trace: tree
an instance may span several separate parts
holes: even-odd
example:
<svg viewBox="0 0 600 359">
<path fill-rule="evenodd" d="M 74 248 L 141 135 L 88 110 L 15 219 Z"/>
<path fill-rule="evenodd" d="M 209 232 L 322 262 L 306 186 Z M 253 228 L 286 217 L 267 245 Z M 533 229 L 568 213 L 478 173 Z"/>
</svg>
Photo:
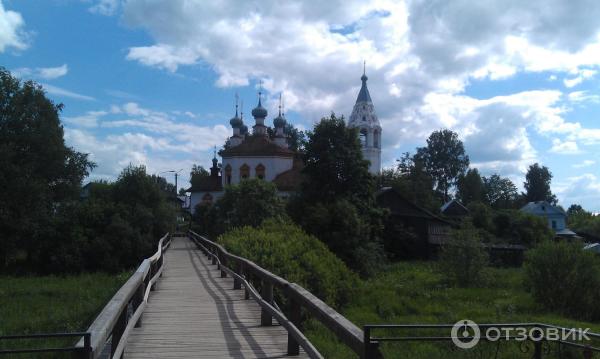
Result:
<svg viewBox="0 0 600 359">
<path fill-rule="evenodd" d="M 288 148 L 296 152 L 304 152 L 304 147 L 306 143 L 306 134 L 295 127 L 291 123 L 287 123 L 284 127 L 284 132 L 286 136 L 286 140 L 288 145 Z M 270 138 L 273 139 L 275 136 L 275 130 L 269 127 L 267 130 Z"/>
<path fill-rule="evenodd" d="M 462 141 L 460 141 L 457 134 L 450 130 L 445 129 L 438 131 L 434 131 L 427 140 L 427 147 L 422 147 L 417 149 L 416 159 L 422 161 L 427 172 L 434 180 L 435 190 L 443 196 L 443 200 L 447 202 L 449 190 L 456 184 L 459 177 L 465 173 L 469 165 L 469 157 L 466 155 Z"/>
<path fill-rule="evenodd" d="M 554 205 L 557 203 L 557 198 L 551 191 L 550 187 L 551 179 L 553 177 L 547 166 L 540 166 L 537 162 L 528 168 L 524 185 L 526 192 L 524 195 L 528 202 L 542 201 L 546 201 Z"/>
<path fill-rule="evenodd" d="M 210 176 L 210 173 L 202 166 L 194 164 L 192 167 L 190 174 L 190 183 L 192 187 L 193 187 L 197 186 L 198 182 L 202 180 L 202 178 Z"/>
<path fill-rule="evenodd" d="M 44 235 L 45 230 L 52 220 L 57 208 L 78 198 L 82 181 L 94 166 L 86 154 L 80 153 L 65 145 L 59 114 L 63 107 L 62 104 L 56 104 L 47 98 L 41 86 L 31 81 L 22 83 L 3 68 L 0 68 L 0 169 L 0 227 L 0 269 L 14 263 L 17 250 L 27 255 Z"/>
<path fill-rule="evenodd" d="M 489 177 L 483 177 L 484 193 L 484 201 L 494 209 L 506 209 L 514 207 L 519 195 L 516 187 L 510 179 L 501 177 L 497 174 L 494 174 Z"/>
<path fill-rule="evenodd" d="M 450 281 L 458 286 L 465 287 L 480 284 L 483 278 L 484 271 L 488 263 L 489 257 L 481 241 L 478 230 L 471 225 L 465 223 L 462 228 L 453 231 L 452 237 L 453 240 L 443 246 L 440 255 L 440 265 L 443 271 Z"/>
<path fill-rule="evenodd" d="M 465 206 L 472 202 L 478 202 L 483 201 L 485 192 L 484 185 L 483 181 L 476 167 L 473 169 L 469 169 L 465 175 L 459 177 L 458 182 L 458 190 L 457 197 Z"/>
<path fill-rule="evenodd" d="M 570 216 L 577 215 L 582 213 L 586 213 L 588 211 L 585 211 L 581 205 L 577 204 L 571 204 L 568 209 L 566 213 L 567 213 L 567 216 L 572 217 Z"/>
</svg>

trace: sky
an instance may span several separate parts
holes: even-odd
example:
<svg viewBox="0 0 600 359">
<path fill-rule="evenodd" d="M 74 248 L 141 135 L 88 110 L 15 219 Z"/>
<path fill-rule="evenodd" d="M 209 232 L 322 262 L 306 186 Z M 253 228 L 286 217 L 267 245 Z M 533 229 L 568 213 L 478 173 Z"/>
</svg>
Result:
<svg viewBox="0 0 600 359">
<path fill-rule="evenodd" d="M 447 128 L 458 133 L 474 166 L 484 175 L 496 173 L 510 178 L 521 190 L 528 165 L 536 162 L 549 167 L 553 175 L 552 188 L 564 208 L 575 202 L 590 210 L 600 212 L 600 89 L 600 3 L 594 0 L 468 1 L 428 1 L 349 0 L 313 1 L 91 0 L 0 0 L 0 64 L 22 79 L 32 79 L 43 85 L 50 99 L 65 105 L 62 115 L 67 145 L 88 154 L 97 165 L 89 179 L 114 179 L 127 164 L 145 164 L 150 174 L 182 169 L 179 186 L 186 185 L 192 163 L 209 167 L 214 145 L 220 148 L 230 133 L 229 120 L 234 114 L 235 93 L 242 100 L 247 124 L 253 124 L 249 113 L 256 104 L 259 84 L 264 88 L 264 104 L 269 111 L 268 124 L 276 114 L 279 94 L 283 94 L 286 118 L 299 129 L 310 129 L 315 122 L 333 112 L 348 117 L 358 94 L 364 61 L 369 79 L 368 85 L 382 128 L 382 165 L 392 167 L 401 154 L 422 146 L 432 131 Z M 173 183 L 173 174 L 163 173 Z"/>
</svg>

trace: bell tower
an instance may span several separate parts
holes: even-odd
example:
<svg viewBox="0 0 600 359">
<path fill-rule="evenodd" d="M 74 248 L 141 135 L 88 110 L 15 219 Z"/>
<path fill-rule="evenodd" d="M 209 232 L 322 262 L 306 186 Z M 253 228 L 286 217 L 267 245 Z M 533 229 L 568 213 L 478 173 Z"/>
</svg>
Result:
<svg viewBox="0 0 600 359">
<path fill-rule="evenodd" d="M 368 78 L 365 72 L 365 66 L 361 77 L 362 85 L 352 112 L 350 116 L 348 126 L 359 129 L 359 134 L 361 142 L 363 155 L 365 159 L 370 161 L 369 171 L 373 174 L 379 174 L 381 170 L 381 138 L 382 130 L 371 99 L 367 86 L 367 82 Z"/>
</svg>

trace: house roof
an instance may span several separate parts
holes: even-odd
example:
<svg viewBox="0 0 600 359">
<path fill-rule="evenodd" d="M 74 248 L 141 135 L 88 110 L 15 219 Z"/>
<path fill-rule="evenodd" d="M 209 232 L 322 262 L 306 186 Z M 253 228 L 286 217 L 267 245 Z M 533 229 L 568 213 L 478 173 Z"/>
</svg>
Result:
<svg viewBox="0 0 600 359">
<path fill-rule="evenodd" d="M 298 189 L 302 180 L 302 176 L 303 176 L 301 172 L 304 167 L 304 163 L 302 159 L 295 157 L 293 163 L 293 167 L 290 169 L 279 174 L 273 179 L 273 183 L 277 186 L 278 190 L 283 191 L 293 191 Z"/>
<path fill-rule="evenodd" d="M 223 189 L 221 176 L 216 176 L 213 175 L 209 176 L 202 177 L 196 180 L 193 184 L 186 192 L 207 192 L 222 191 Z"/>
<path fill-rule="evenodd" d="M 452 199 L 443 205 L 440 209 L 441 213 L 445 214 L 446 215 L 465 215 L 469 214 L 469 210 L 461 203 L 457 200 L 456 199 Z"/>
<path fill-rule="evenodd" d="M 294 151 L 280 146 L 275 143 L 265 136 L 259 135 L 252 135 L 246 137 L 240 145 L 229 147 L 219 152 L 224 159 L 225 158 L 240 156 L 279 156 L 290 157 L 294 156 Z"/>
<path fill-rule="evenodd" d="M 541 216 L 554 215 L 558 215 L 567 216 L 563 209 L 557 206 L 554 206 L 549 203 L 545 201 L 537 201 L 535 202 L 528 202 L 525 206 L 521 208 L 521 211 L 535 215 Z"/>
<path fill-rule="evenodd" d="M 392 187 L 385 187 L 376 192 L 376 198 L 379 205 L 389 208 L 392 215 L 407 217 L 414 217 L 430 219 L 450 225 L 454 225 L 453 224 L 429 211 L 406 199 L 402 194 Z"/>
</svg>

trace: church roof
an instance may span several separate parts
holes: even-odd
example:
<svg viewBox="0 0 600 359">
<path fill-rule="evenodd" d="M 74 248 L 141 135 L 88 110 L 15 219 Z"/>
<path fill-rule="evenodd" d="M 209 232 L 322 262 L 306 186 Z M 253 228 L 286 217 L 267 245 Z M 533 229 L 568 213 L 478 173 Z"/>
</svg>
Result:
<svg viewBox="0 0 600 359">
<path fill-rule="evenodd" d="M 368 78 L 364 73 L 361 77 L 362 84 L 356 102 L 372 102 L 369 91 L 368 90 L 366 82 Z"/>
<path fill-rule="evenodd" d="M 220 154 L 223 158 L 227 158 L 241 156 L 276 156 L 291 157 L 295 154 L 292 150 L 280 146 L 273 142 L 265 136 L 257 135 L 253 135 L 245 138 L 243 142 L 239 145 L 227 148 L 221 151 Z"/>
<path fill-rule="evenodd" d="M 223 190 L 222 181 L 220 176 L 211 175 L 211 176 L 202 177 L 194 181 L 193 185 L 185 192 L 210 192 L 221 191 Z"/>
<path fill-rule="evenodd" d="M 277 175 L 273 180 L 273 182 L 280 191 L 294 191 L 299 189 L 302 178 L 302 170 L 304 167 L 304 163 L 301 158 L 295 157 L 292 168 Z"/>
</svg>

